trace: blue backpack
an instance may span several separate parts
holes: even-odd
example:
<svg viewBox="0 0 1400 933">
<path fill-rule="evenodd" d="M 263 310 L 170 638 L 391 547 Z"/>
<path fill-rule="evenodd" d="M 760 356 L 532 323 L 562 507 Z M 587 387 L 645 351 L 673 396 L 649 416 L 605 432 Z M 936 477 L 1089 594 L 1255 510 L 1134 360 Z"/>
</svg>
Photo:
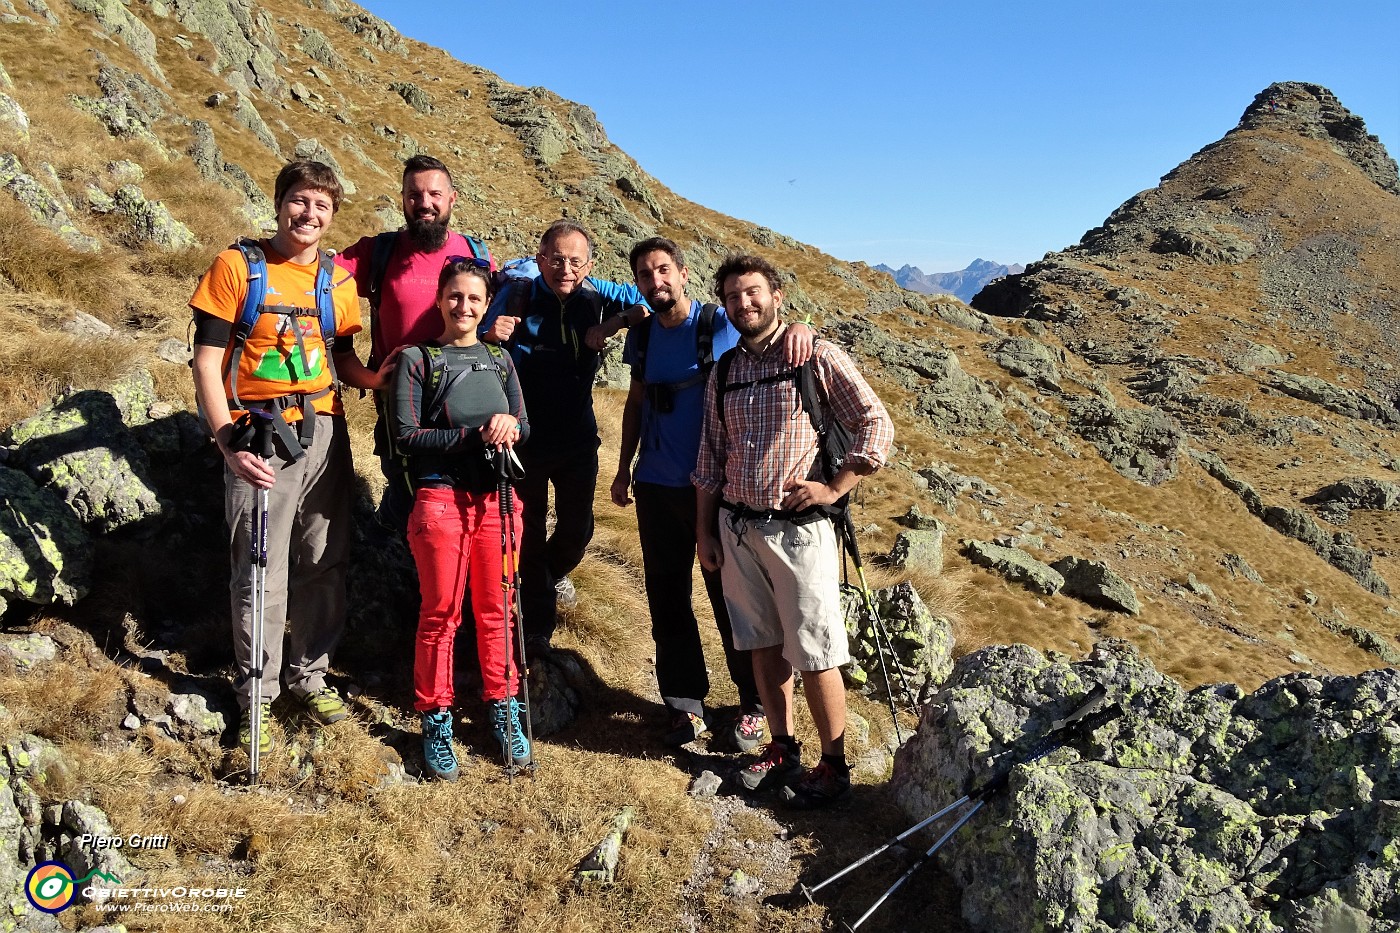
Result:
<svg viewBox="0 0 1400 933">
<path fill-rule="evenodd" d="M 233 326 L 231 341 L 232 350 L 225 371 L 230 390 L 229 407 L 246 411 L 235 424 L 235 437 L 250 437 L 256 418 L 267 420 L 283 440 L 294 461 L 300 459 L 311 445 L 315 426 L 314 412 L 307 414 L 308 403 L 332 393 L 337 380 L 332 351 L 335 339 L 336 325 L 333 295 L 335 266 L 331 252 L 318 251 L 318 268 L 315 281 L 316 316 L 332 377 L 330 386 L 311 393 L 294 393 L 274 399 L 244 402 L 239 398 L 237 388 L 238 372 L 244 345 L 262 315 L 273 314 L 285 317 L 305 316 L 306 311 L 292 306 L 266 304 L 267 288 L 267 263 L 262 244 L 252 239 L 241 239 L 233 245 L 241 253 L 248 267 L 247 293 L 240 316 Z M 282 414 L 287 408 L 299 408 L 303 412 L 300 434 L 295 436 Z M 307 359 L 300 328 L 293 327 L 301 360 Z"/>
</svg>

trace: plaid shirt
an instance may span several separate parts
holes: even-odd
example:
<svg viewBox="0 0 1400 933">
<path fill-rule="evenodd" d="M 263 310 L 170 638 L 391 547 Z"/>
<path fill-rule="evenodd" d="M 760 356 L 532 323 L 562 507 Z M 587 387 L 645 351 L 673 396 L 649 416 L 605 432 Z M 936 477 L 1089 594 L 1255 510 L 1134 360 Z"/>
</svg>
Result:
<svg viewBox="0 0 1400 933">
<path fill-rule="evenodd" d="M 698 462 L 692 480 L 698 488 L 726 500 L 758 509 L 780 509 L 785 489 L 798 480 L 819 479 L 819 438 L 802 406 L 795 379 L 788 379 L 725 391 L 725 420 L 722 424 L 716 413 L 718 366 L 706 384 L 702 435 Z M 854 433 L 848 461 L 859 461 L 879 469 L 893 444 L 893 424 L 881 401 L 862 378 L 848 355 L 828 341 L 816 341 L 812 361 L 818 382 L 824 388 L 834 417 Z M 785 324 L 762 355 L 754 356 L 740 342 L 727 377 L 730 386 L 780 374 L 791 368 L 786 364 L 782 336 Z"/>
</svg>

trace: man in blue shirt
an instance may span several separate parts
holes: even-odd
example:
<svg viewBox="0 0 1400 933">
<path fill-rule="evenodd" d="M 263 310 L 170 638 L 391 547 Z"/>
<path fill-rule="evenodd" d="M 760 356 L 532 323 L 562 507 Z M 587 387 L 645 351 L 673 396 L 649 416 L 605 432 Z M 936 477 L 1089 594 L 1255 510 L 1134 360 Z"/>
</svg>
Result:
<svg viewBox="0 0 1400 933">
<path fill-rule="evenodd" d="M 707 731 L 704 703 L 710 685 L 692 599 L 692 575 L 696 552 L 696 493 L 691 481 L 700 442 L 704 390 L 711 364 L 740 339 L 722 308 L 686 298 L 688 271 L 681 249 L 672 240 L 656 237 L 635 244 L 629 256 L 637 286 L 655 314 L 629 332 L 623 358 L 632 368 L 632 381 L 624 412 L 619 466 L 609 494 L 620 508 L 635 500 L 656 659 L 657 686 L 673 717 L 662 741 L 679 747 Z M 739 693 L 741 714 L 722 736 L 741 752 L 751 750 L 764 739 L 764 719 L 749 652 L 735 650 L 718 572 L 701 571 L 724 647 L 728 669 Z M 787 346 L 789 360 L 805 361 L 811 354 L 811 329 L 797 324 Z"/>
<path fill-rule="evenodd" d="M 526 475 L 517 487 L 521 499 L 523 528 L 520 559 L 523 624 L 530 653 L 546 649 L 557 625 L 557 584 L 580 563 L 594 530 L 593 500 L 597 482 L 599 436 L 591 397 L 605 342 L 623 327 L 644 321 L 649 311 L 637 288 L 589 277 L 593 262 L 592 236 L 577 222 L 559 219 L 544 232 L 536 260 L 541 273 L 533 279 L 513 279 L 498 293 L 481 327 L 483 339 L 508 346 L 512 354 L 531 424 L 531 440 L 517 451 Z M 549 484 L 554 485 L 556 522 L 553 534 L 546 535 Z"/>
</svg>

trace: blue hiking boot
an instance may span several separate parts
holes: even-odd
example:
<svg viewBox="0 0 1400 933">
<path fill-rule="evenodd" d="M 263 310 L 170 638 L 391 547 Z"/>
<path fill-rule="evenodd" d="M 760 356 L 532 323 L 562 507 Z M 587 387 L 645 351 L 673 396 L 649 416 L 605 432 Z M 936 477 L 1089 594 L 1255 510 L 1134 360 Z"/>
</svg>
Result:
<svg viewBox="0 0 1400 933">
<path fill-rule="evenodd" d="M 455 781 L 460 773 L 453 745 L 453 719 L 450 710 L 443 709 L 436 712 L 423 712 L 421 725 L 424 757 L 426 765 L 434 777 L 450 782 Z"/>
<path fill-rule="evenodd" d="M 503 749 L 509 749 L 510 764 L 520 768 L 532 764 L 532 749 L 523 727 L 520 716 L 520 705 L 515 697 L 487 702 L 494 736 Z"/>
</svg>

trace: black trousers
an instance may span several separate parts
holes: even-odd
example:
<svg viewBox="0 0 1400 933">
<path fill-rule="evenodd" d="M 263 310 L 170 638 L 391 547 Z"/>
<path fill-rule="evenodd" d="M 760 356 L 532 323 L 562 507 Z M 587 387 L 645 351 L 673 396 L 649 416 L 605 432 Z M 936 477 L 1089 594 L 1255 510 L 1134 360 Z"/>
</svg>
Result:
<svg viewBox="0 0 1400 933">
<path fill-rule="evenodd" d="M 692 604 L 692 572 L 696 557 L 696 492 L 693 486 L 673 487 L 637 482 L 634 491 L 647 595 L 656 650 L 656 670 L 659 689 L 665 703 L 672 708 L 701 715 L 709 684 L 697 621 Z M 735 650 L 719 574 L 702 570 L 702 576 L 723 644 L 729 674 L 737 687 L 743 712 L 762 712 L 749 652 Z"/>
<path fill-rule="evenodd" d="M 515 487 L 523 508 L 520 564 L 523 623 L 526 636 L 551 638 L 557 625 L 557 613 L 555 583 L 573 570 L 581 561 L 594 532 L 593 510 L 599 463 L 596 444 L 560 450 L 526 444 L 518 451 L 526 475 Z M 556 523 L 552 533 L 547 534 L 548 494 L 550 484 L 554 486 Z"/>
</svg>

